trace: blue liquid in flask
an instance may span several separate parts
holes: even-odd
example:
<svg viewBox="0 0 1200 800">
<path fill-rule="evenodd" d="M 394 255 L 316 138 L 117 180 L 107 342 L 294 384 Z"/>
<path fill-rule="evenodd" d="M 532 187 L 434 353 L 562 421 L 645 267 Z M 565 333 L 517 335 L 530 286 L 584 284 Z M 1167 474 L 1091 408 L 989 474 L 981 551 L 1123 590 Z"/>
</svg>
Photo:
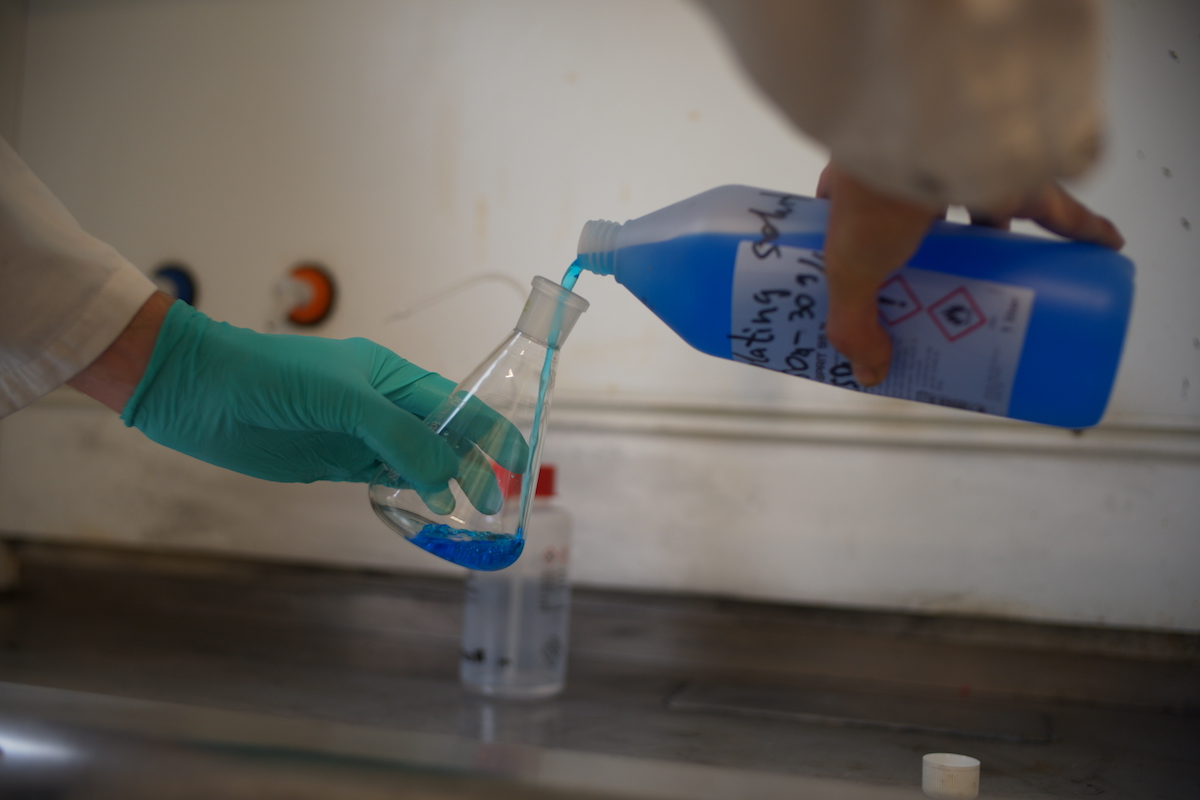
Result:
<svg viewBox="0 0 1200 800">
<path fill-rule="evenodd" d="M 524 547 L 524 531 L 520 528 L 515 535 L 453 528 L 447 525 L 430 523 L 425 525 L 410 541 L 430 553 L 464 567 L 479 571 L 496 571 L 508 567 L 518 559 Z M 539 450 L 539 435 L 546 394 L 550 385 L 553 362 L 554 348 L 548 346 L 539 382 L 538 398 L 534 419 L 529 450 L 535 461 Z M 584 268 L 577 259 L 568 268 L 561 282 L 564 289 L 571 290 Z M 561 308 L 556 315 L 550 334 L 550 342 L 558 343 L 561 324 Z M 522 492 L 522 516 L 532 490 L 532 484 L 529 492 Z"/>
<path fill-rule="evenodd" d="M 428 552 L 461 566 L 480 571 L 495 571 L 508 567 L 516 561 L 524 547 L 523 533 L 519 531 L 515 536 L 506 534 L 455 529 L 443 524 L 427 524 L 410 541 Z"/>
</svg>

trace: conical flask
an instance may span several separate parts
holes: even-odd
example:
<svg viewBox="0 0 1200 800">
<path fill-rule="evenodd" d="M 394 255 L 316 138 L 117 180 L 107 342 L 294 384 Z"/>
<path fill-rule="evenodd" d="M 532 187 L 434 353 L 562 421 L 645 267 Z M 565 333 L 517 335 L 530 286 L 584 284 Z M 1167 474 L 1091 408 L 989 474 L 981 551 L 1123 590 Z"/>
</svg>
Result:
<svg viewBox="0 0 1200 800">
<path fill-rule="evenodd" d="M 521 492 L 506 491 L 510 482 L 519 481 L 521 475 L 537 475 L 559 349 L 588 302 L 558 284 L 540 276 L 533 279 L 533 287 L 514 331 L 424 420 L 429 428 L 446 439 L 462 459 L 458 474 L 445 486 L 418 485 L 384 465 L 369 486 L 371 506 L 385 523 L 413 543 L 434 554 L 467 568 L 486 571 L 503 569 L 517 560 L 524 545 L 524 533 L 537 481 L 524 481 Z"/>
</svg>

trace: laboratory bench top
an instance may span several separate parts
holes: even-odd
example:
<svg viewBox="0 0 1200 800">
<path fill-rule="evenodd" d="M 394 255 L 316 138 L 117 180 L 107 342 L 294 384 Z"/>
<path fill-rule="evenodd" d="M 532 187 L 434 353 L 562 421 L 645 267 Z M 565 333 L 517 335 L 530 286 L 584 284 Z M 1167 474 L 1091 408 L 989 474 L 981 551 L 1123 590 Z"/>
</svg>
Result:
<svg viewBox="0 0 1200 800">
<path fill-rule="evenodd" d="M 503 702 L 466 693 L 457 679 L 463 586 L 458 579 L 12 540 L 22 570 L 18 588 L 0 596 L 0 797 L 11 798 L 501 798 L 918 798 L 923 753 L 963 753 L 981 759 L 981 797 L 1200 798 L 1200 635 L 1036 624 L 1000 620 L 794 606 L 703 597 L 576 588 L 573 594 L 568 682 L 563 694 L 549 701 Z"/>
</svg>

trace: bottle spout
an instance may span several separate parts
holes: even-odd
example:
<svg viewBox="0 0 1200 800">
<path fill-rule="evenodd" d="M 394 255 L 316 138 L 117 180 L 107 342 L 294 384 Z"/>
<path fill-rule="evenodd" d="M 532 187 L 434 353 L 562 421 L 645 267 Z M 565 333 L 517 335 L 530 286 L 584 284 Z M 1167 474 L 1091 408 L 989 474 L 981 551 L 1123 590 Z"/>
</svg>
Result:
<svg viewBox="0 0 1200 800">
<path fill-rule="evenodd" d="M 614 270 L 614 254 L 617 236 L 623 224 L 604 220 L 592 220 L 586 222 L 581 232 L 577 250 L 578 256 L 577 263 L 589 271 L 599 275 L 612 275 Z"/>
</svg>

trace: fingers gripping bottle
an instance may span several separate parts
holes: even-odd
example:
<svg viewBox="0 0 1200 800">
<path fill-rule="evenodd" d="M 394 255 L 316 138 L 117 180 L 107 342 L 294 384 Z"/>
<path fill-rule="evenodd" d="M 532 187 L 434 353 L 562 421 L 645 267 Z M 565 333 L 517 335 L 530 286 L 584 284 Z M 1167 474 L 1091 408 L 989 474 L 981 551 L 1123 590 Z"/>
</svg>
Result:
<svg viewBox="0 0 1200 800">
<path fill-rule="evenodd" d="M 489 696 L 528 699 L 550 697 L 563 689 L 565 679 L 570 601 L 568 570 L 571 521 L 568 513 L 555 502 L 555 467 L 541 466 L 526 533 L 525 554 L 516 564 L 497 572 L 470 571 L 467 578 L 460 678 L 468 689 Z M 515 481 L 511 490 L 520 491 Z"/>
<path fill-rule="evenodd" d="M 576 266 L 617 279 L 688 343 L 706 353 L 854 390 L 1072 428 L 1092 426 L 1102 417 L 1117 371 L 1133 299 L 1133 264 L 1120 254 L 1097 245 L 1057 241 L 948 222 L 935 223 L 908 264 L 890 276 L 878 294 L 879 319 L 893 339 L 893 358 L 887 379 L 867 390 L 855 383 L 849 363 L 825 339 L 826 291 L 823 253 L 828 201 L 743 186 L 722 186 L 623 224 L 591 220 L 582 229 Z"/>
<path fill-rule="evenodd" d="M 372 508 L 388 526 L 427 551 L 467 568 L 493 571 L 509 566 L 520 556 L 524 543 L 524 528 L 534 501 L 534 481 L 529 481 L 521 492 L 505 491 L 516 476 L 537 472 L 559 349 L 588 302 L 559 285 L 539 276 L 533 279 L 533 289 L 514 330 L 426 419 L 424 424 L 447 440 L 461 459 L 458 474 L 446 486 L 419 485 L 383 465 L 368 488 Z"/>
</svg>

